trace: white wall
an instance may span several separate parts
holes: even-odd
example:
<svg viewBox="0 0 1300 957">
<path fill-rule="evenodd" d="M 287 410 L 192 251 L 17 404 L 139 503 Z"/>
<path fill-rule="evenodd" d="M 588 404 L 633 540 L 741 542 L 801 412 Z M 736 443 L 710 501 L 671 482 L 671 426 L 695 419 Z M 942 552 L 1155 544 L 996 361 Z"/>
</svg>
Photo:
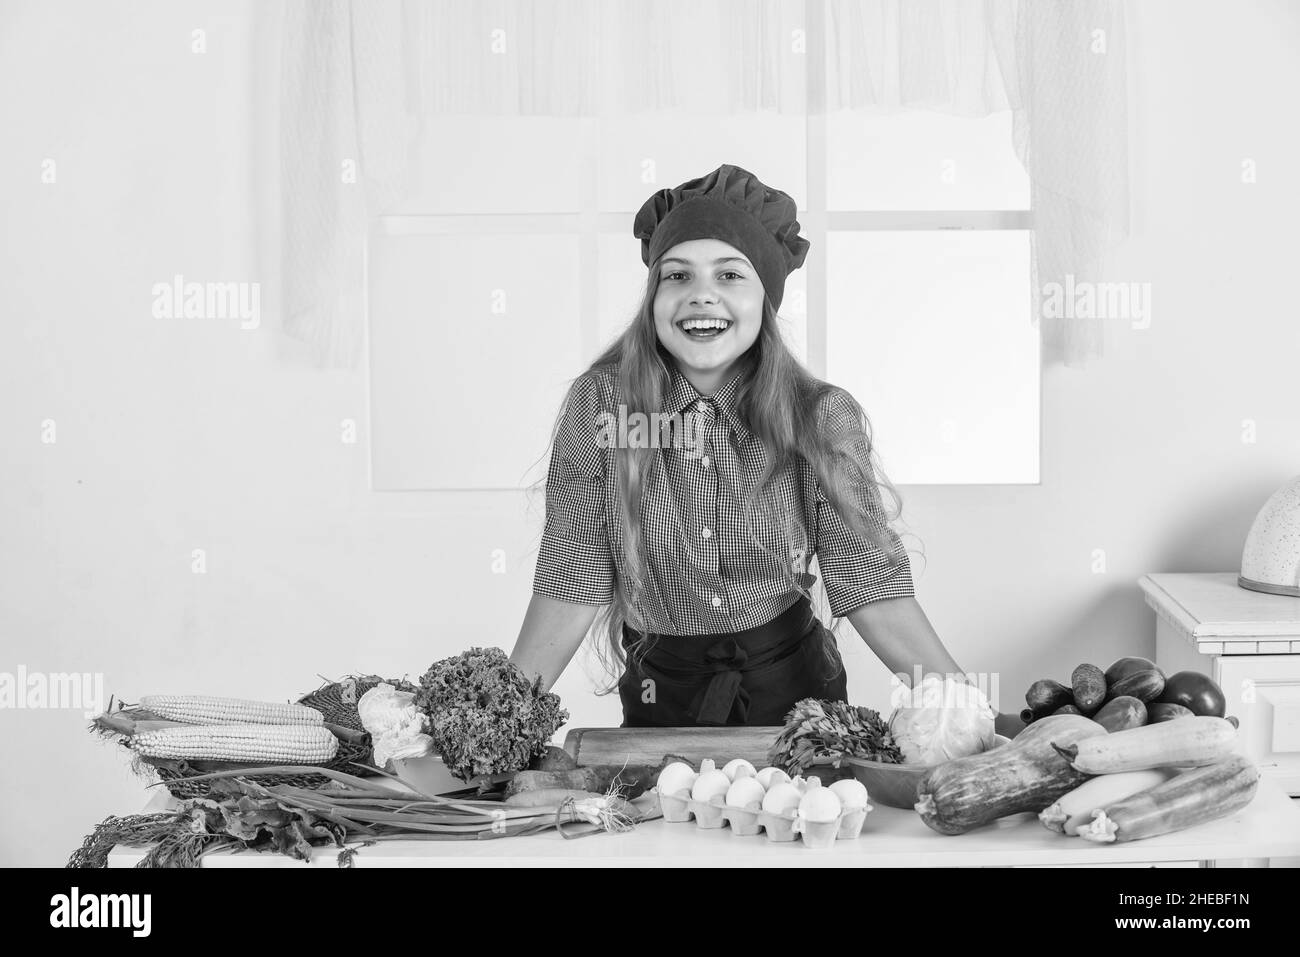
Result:
<svg viewBox="0 0 1300 957">
<path fill-rule="evenodd" d="M 266 200 L 273 163 L 264 140 L 273 83 L 256 59 L 274 38 L 252 30 L 254 3 L 153 2 L 140 4 L 6 2 L 0 13 L 0 225 L 0 329 L 0 436 L 0 671 L 103 672 L 105 690 L 131 700 L 147 692 L 190 691 L 284 700 L 351 670 L 417 675 L 433 660 L 474 644 L 511 646 L 528 600 L 541 504 L 514 493 L 373 494 L 367 488 L 365 375 L 314 371 L 296 345 L 273 333 L 266 289 L 262 329 L 242 332 L 232 320 L 157 320 L 150 315 L 151 285 L 178 272 L 197 280 L 272 281 L 253 215 Z M 1153 283 L 1153 322 L 1145 332 L 1112 325 L 1107 359 L 1083 371 L 1045 370 L 1041 486 L 903 487 L 906 519 L 928 550 L 928 568 L 917 567 L 918 597 L 963 667 L 998 672 L 1006 710 L 1034 678 L 1066 675 L 1077 662 L 1153 652 L 1153 621 L 1134 582 L 1143 572 L 1233 570 L 1255 509 L 1300 466 L 1300 412 L 1294 396 L 1300 341 L 1289 284 L 1295 272 L 1300 134 L 1285 119 L 1300 81 L 1300 10 L 1284 3 L 1145 2 L 1135 7 L 1133 129 L 1135 234 L 1116 261 L 1115 278 Z M 98 820 L 138 809 L 145 798 L 123 755 L 88 736 L 79 710 L 0 710 L 0 863 L 60 865 Z M 617 700 L 594 698 L 579 666 L 557 686 L 577 725 L 620 723 Z M 848 651 L 852 700 L 882 708 L 887 698 L 884 670 L 859 643 Z M 190 29 L 208 29 L 208 53 L 189 53 Z M 341 419 L 362 424 L 357 445 L 339 441 Z M 1259 183 L 1240 184 L 1240 161 L 1257 159 Z M 491 574 L 491 549 L 507 550 L 509 574 Z M 191 573 L 191 550 L 207 549 L 207 575 Z M 57 160 L 57 184 L 39 182 L 44 159 Z M 1241 442 L 1243 419 L 1257 422 L 1258 442 Z M 42 421 L 57 422 L 57 444 L 41 442 Z M 1105 550 L 1105 573 L 1093 572 L 1094 549 Z"/>
</svg>

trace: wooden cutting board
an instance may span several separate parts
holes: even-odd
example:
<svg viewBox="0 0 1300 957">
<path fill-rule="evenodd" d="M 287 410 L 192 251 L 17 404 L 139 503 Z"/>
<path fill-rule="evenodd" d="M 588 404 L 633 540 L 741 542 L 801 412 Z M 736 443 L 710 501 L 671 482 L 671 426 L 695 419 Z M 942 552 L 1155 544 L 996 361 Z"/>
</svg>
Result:
<svg viewBox="0 0 1300 957">
<path fill-rule="evenodd" d="M 667 754 L 679 755 L 697 763 L 704 758 L 714 759 L 720 766 L 733 758 L 743 758 L 760 768 L 768 765 L 767 753 L 783 728 L 778 726 L 736 727 L 625 728 L 578 728 L 568 731 L 563 747 L 581 766 L 604 765 L 658 765 Z"/>
</svg>

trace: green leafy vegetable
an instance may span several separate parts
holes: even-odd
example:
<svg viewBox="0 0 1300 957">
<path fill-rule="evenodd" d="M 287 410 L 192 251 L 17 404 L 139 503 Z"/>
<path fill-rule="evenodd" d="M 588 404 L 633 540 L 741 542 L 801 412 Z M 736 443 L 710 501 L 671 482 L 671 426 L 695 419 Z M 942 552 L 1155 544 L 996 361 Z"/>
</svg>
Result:
<svg viewBox="0 0 1300 957">
<path fill-rule="evenodd" d="M 472 648 L 462 654 L 435 662 L 421 678 L 414 704 L 429 716 L 430 734 L 448 769 L 462 780 L 524 770 L 534 756 L 543 753 L 553 734 L 569 719 L 556 694 L 540 691 L 540 678 L 531 682 L 500 648 Z"/>
<path fill-rule="evenodd" d="M 832 760 L 845 755 L 877 760 L 887 763 L 902 763 L 902 755 L 887 725 L 878 713 L 870 708 L 853 706 L 844 701 L 825 701 L 810 698 L 799 701 L 786 717 L 786 724 L 769 751 L 768 760 L 789 774 L 803 774 L 820 759 Z"/>
</svg>

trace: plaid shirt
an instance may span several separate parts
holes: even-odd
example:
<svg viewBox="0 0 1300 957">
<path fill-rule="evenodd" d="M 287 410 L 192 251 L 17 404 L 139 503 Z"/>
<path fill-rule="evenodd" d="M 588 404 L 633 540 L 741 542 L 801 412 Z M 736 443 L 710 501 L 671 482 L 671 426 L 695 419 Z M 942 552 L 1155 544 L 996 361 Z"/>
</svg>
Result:
<svg viewBox="0 0 1300 957">
<path fill-rule="evenodd" d="M 780 476 L 774 488 L 778 512 L 793 521 L 795 547 L 792 554 L 781 527 L 754 514 L 755 533 L 767 551 L 750 540 L 743 521 L 744 495 L 754 487 L 766 463 L 766 449 L 739 419 L 735 403 L 739 372 L 711 398 L 703 397 L 676 367 L 661 409 L 665 414 L 696 412 L 701 444 L 659 448 L 669 485 L 647 483 L 642 509 L 643 538 L 647 553 L 646 585 L 670 615 L 665 622 L 650 601 L 638 605 L 654 633 L 677 635 L 727 634 L 768 623 L 798 599 L 785 575 L 789 570 L 798 580 L 816 554 L 833 616 L 839 617 L 875 599 L 914 595 L 910 564 L 895 532 L 888 530 L 901 564 L 890 570 L 887 559 L 872 542 L 851 532 L 827 500 L 813 469 L 803 460 Z M 615 370 L 592 370 L 575 381 L 569 396 L 569 408 L 559 427 L 548 470 L 545 526 L 536 565 L 533 593 L 580 604 L 608 604 L 617 579 L 624 577 L 623 538 L 613 480 L 616 448 L 599 440 L 601 412 L 619 420 Z M 836 388 L 822 407 L 822 421 L 831 434 L 858 423 L 848 392 Z M 880 516 L 879 496 L 874 492 L 861 505 Z"/>
</svg>

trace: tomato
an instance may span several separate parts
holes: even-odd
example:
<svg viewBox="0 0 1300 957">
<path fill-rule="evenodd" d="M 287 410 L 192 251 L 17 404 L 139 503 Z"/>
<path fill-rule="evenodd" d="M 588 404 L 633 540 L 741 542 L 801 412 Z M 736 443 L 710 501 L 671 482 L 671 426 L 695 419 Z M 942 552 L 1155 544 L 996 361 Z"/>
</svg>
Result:
<svg viewBox="0 0 1300 957">
<path fill-rule="evenodd" d="M 1195 715 L 1223 717 L 1227 708 L 1224 694 L 1220 687 L 1207 675 L 1190 670 L 1179 672 L 1167 678 L 1164 690 L 1158 698 L 1158 702 L 1178 704 L 1188 708 Z"/>
</svg>

